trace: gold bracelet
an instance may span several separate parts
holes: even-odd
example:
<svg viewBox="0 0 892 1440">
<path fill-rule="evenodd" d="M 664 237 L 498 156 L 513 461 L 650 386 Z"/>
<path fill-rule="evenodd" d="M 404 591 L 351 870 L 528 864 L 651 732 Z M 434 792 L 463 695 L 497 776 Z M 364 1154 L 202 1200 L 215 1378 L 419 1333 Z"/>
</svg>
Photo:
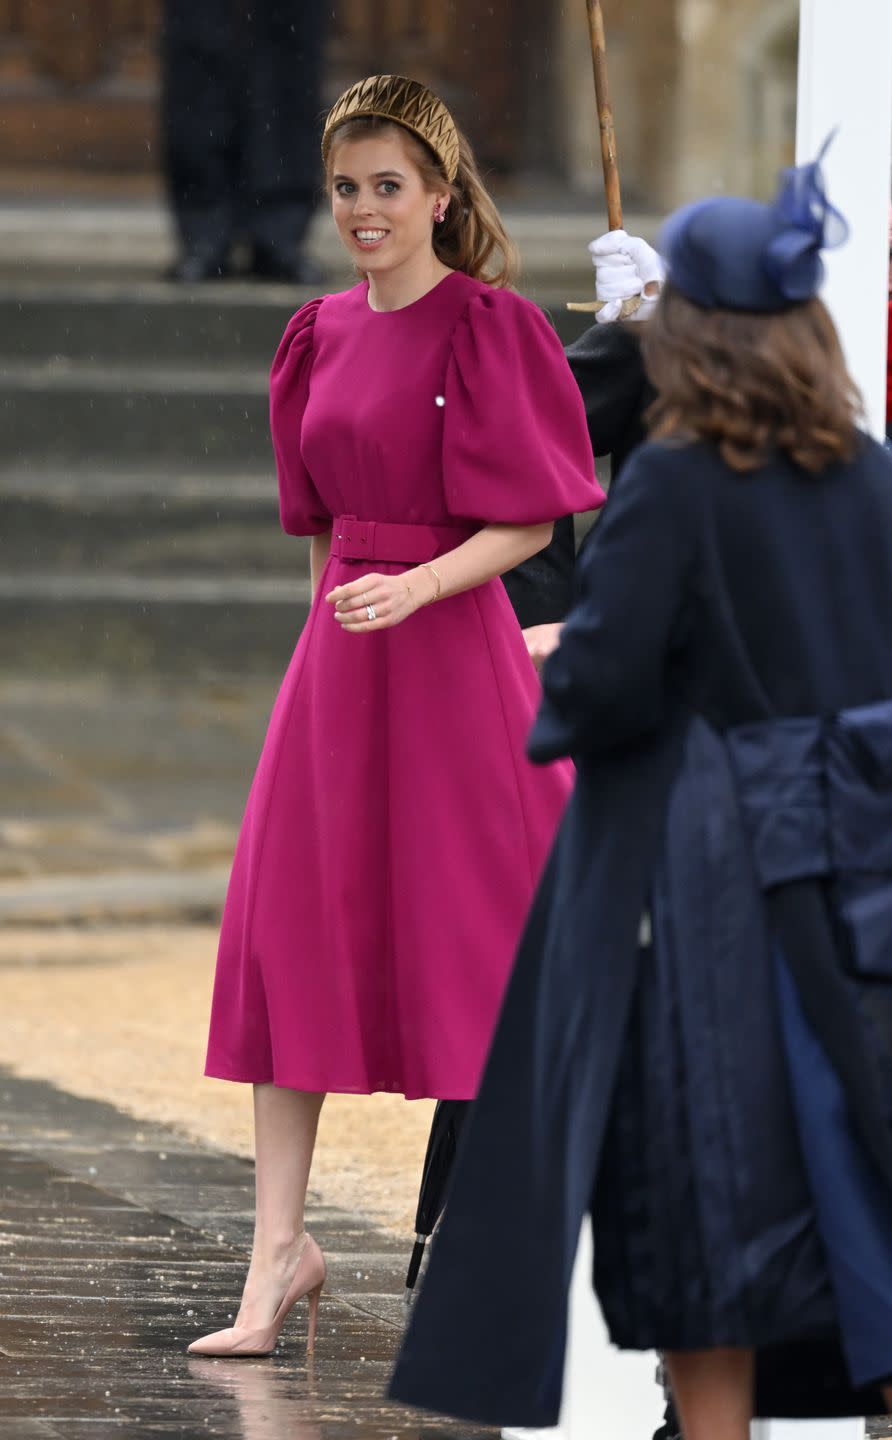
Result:
<svg viewBox="0 0 892 1440">
<path fill-rule="evenodd" d="M 437 589 L 434 595 L 425 603 L 428 604 L 434 603 L 439 600 L 441 594 L 442 584 L 440 574 L 430 562 L 423 562 L 420 567 L 429 569 L 435 577 Z"/>
</svg>

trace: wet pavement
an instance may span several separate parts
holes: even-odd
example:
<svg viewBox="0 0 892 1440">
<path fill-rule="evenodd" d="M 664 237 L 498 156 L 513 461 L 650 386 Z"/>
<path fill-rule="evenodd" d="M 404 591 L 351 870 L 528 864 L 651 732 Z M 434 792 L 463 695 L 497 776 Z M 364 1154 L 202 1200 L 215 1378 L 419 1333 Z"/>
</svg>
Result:
<svg viewBox="0 0 892 1440">
<path fill-rule="evenodd" d="M 131 1440 L 160 1436 L 191 1440 L 210 1435 L 235 1440 L 402 1440 L 428 1436 L 467 1440 L 493 1433 L 402 1410 L 382 1398 L 403 1325 L 402 1288 L 407 1246 L 340 1211 L 312 1204 L 307 1221 L 328 1256 L 329 1280 L 322 1304 L 316 1355 L 309 1363 L 304 1354 L 306 1315 L 301 1306 L 288 1320 L 276 1355 L 260 1360 L 198 1360 L 183 1353 L 192 1336 L 226 1323 L 241 1286 L 250 1238 L 253 1174 L 248 1162 L 190 1144 L 171 1130 L 127 1117 L 109 1105 L 78 1099 L 51 1086 L 0 1072 L 0 1433 L 21 1440 L 92 1440 L 119 1433 Z"/>
</svg>

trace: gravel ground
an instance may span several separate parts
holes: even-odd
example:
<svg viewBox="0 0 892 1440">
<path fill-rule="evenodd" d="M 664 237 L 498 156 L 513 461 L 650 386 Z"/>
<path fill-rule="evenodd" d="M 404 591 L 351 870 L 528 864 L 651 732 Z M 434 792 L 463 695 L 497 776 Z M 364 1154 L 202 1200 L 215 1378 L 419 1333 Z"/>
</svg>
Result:
<svg viewBox="0 0 892 1440">
<path fill-rule="evenodd" d="M 0 937 L 0 1062 L 23 1076 L 48 1080 L 77 1095 L 105 1100 L 134 1115 L 173 1125 L 194 1139 L 237 1154 L 251 1154 L 251 1087 L 204 1079 L 202 1069 L 217 933 L 215 927 L 143 927 L 7 929 Z M 324 1107 L 311 1189 L 322 1201 L 363 1215 L 390 1231 L 406 1234 L 412 1231 L 419 1178 L 433 1102 L 406 1102 L 400 1096 L 378 1095 L 370 1097 L 330 1096 Z"/>
</svg>

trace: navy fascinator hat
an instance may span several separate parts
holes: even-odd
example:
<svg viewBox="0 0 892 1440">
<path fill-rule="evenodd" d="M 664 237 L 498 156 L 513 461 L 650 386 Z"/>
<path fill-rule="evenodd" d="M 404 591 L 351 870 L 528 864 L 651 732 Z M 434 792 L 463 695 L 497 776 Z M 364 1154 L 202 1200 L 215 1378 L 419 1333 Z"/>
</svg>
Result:
<svg viewBox="0 0 892 1440">
<path fill-rule="evenodd" d="M 705 308 L 770 313 L 779 312 L 812 298 L 819 290 L 825 274 L 821 251 L 843 244 L 850 230 L 843 216 L 828 202 L 820 164 L 833 136 L 828 137 L 816 161 L 782 172 L 777 197 L 771 205 L 740 197 L 714 197 L 685 206 L 667 219 L 657 245 L 666 263 L 669 281 L 692 302 Z"/>
</svg>

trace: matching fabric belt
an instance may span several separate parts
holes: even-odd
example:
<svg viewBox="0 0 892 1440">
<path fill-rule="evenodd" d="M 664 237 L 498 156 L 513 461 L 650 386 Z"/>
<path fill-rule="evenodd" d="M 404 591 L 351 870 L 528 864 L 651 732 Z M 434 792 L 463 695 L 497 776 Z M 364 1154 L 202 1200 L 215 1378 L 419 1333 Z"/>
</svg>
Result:
<svg viewBox="0 0 892 1440">
<path fill-rule="evenodd" d="M 416 564 L 427 562 L 456 547 L 475 533 L 472 528 L 452 525 L 418 525 L 361 520 L 351 514 L 334 518 L 332 531 L 331 554 L 342 559 L 397 563 Z"/>
</svg>

